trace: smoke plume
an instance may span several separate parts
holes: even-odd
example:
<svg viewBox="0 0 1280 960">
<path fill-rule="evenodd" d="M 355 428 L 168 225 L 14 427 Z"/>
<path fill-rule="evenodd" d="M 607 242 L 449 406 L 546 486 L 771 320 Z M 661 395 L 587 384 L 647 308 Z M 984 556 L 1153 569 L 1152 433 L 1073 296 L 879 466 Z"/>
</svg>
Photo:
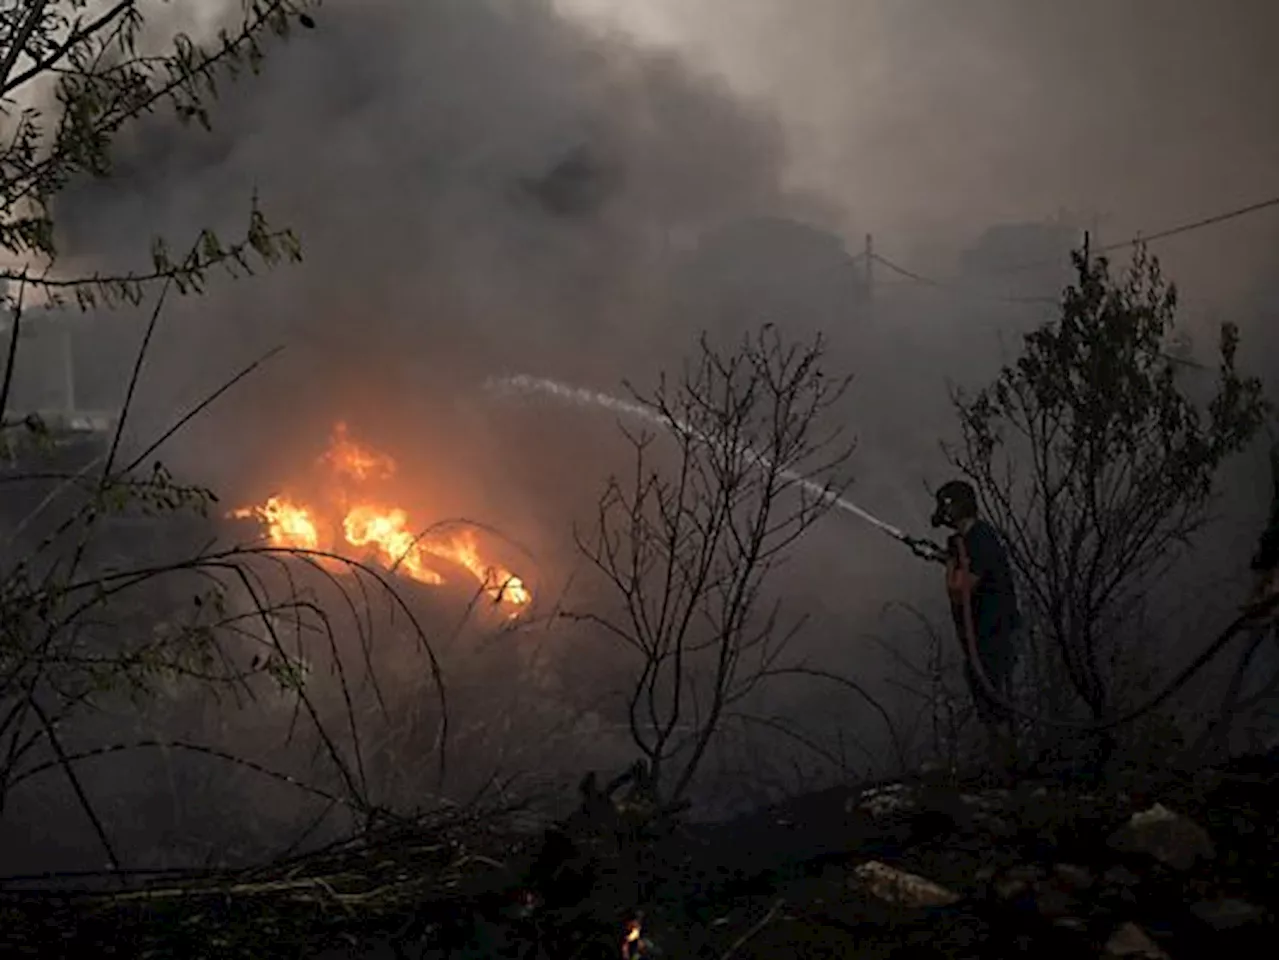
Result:
<svg viewBox="0 0 1280 960">
<path fill-rule="evenodd" d="M 938 441 L 956 436 L 946 385 L 982 383 L 1024 331 L 1053 316 L 1053 305 L 1019 299 L 1025 293 L 1056 295 L 1063 272 L 960 277 L 962 257 L 990 227 L 1061 218 L 1068 238 L 1089 226 L 1109 242 L 1264 198 L 1275 186 L 1274 5 L 1050 4 L 745 0 L 610 4 L 585 0 L 328 0 L 310 29 L 271 51 L 262 74 L 224 88 L 207 132 L 158 114 L 123 135 L 110 179 L 75 185 L 58 202 L 63 271 L 142 268 L 153 234 L 180 250 L 205 226 L 232 236 L 256 193 L 271 223 L 300 233 L 305 262 L 244 281 L 214 282 L 206 296 L 169 302 L 130 427 L 140 437 L 164 428 L 243 365 L 280 345 L 284 351 L 173 440 L 164 458 L 237 502 L 259 501 L 321 450 L 335 420 L 395 458 L 425 519 L 471 515 L 532 546 L 547 583 L 581 572 L 569 539 L 625 451 L 607 414 L 491 403 L 484 380 L 524 373 L 615 394 L 625 377 L 643 386 L 690 351 L 701 328 L 727 340 L 767 320 L 798 338 L 823 329 L 831 340 L 830 373 L 856 375 L 843 412 L 858 444 L 850 500 L 910 533 L 923 533 L 931 488 L 947 477 Z M 943 610 L 936 570 L 855 519 L 835 513 L 807 537 L 784 581 L 789 602 L 812 617 L 802 645 L 836 670 L 883 673 L 867 634 L 886 629 L 879 613 L 892 600 Z M 1276 236 L 1266 215 L 1183 235 L 1156 249 L 1187 293 L 1197 359 L 1212 360 L 1211 320 L 1236 319 L 1274 398 Z M 127 311 L 94 316 L 82 340 L 84 406 L 114 405 L 143 317 Z M 1265 510 L 1265 461 L 1255 457 L 1230 478 L 1237 518 L 1219 546 L 1223 564 Z M 869 233 L 876 254 L 937 284 L 856 259 Z M 201 19 L 180 26 L 211 34 L 221 13 L 201 3 Z"/>
</svg>

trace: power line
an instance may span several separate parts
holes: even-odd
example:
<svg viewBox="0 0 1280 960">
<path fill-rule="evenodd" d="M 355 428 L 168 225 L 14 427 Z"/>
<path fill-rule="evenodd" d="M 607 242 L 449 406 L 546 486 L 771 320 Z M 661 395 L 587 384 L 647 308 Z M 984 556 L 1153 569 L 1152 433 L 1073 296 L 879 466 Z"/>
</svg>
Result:
<svg viewBox="0 0 1280 960">
<path fill-rule="evenodd" d="M 1060 303 L 1060 299 L 1056 297 L 1007 297 L 975 290 L 935 280 L 907 270 L 873 253 L 871 259 L 913 281 L 925 284 L 938 289 L 949 290 L 970 294 L 992 300 L 1014 303 L 1049 304 L 1056 306 Z M 1164 353 L 1159 354 L 1173 364 L 1201 370 L 1206 369 L 1203 365 L 1196 362 Z"/>
<path fill-rule="evenodd" d="M 872 259 L 888 269 L 910 280 L 936 288 L 955 291 L 984 299 L 1011 303 L 1030 304 L 1057 304 L 1060 298 L 1052 296 L 1011 296 L 996 294 L 960 285 L 953 282 L 934 279 L 917 273 L 892 262 L 877 254 L 872 254 Z"/>
<path fill-rule="evenodd" d="M 1119 241 L 1093 248 L 1091 252 L 1099 253 L 1110 252 L 1160 240 L 1177 235 L 1231 220 L 1275 206 L 1280 202 L 1280 198 L 1272 198 L 1198 220 L 1182 224 L 1148 235 L 1139 234 L 1129 240 Z M 990 271 L 994 273 L 1009 273 L 1058 265 L 1058 260 L 1042 260 L 1033 262 L 1027 262 Z"/>
<path fill-rule="evenodd" d="M 1132 239 L 1091 248 L 1091 253 L 1104 253 L 1152 242 L 1221 223 L 1280 204 L 1280 197 L 1266 200 L 1166 229 L 1147 236 L 1140 234 Z M 952 281 L 940 280 L 923 275 L 888 260 L 876 253 L 870 253 L 870 259 L 907 279 L 936 288 L 950 290 L 989 300 L 1012 303 L 1033 304 L 1058 304 L 1058 296 L 1008 296 L 975 289 Z M 1061 261 L 1056 259 L 1024 263 L 991 271 L 996 275 L 1061 265 Z"/>
</svg>

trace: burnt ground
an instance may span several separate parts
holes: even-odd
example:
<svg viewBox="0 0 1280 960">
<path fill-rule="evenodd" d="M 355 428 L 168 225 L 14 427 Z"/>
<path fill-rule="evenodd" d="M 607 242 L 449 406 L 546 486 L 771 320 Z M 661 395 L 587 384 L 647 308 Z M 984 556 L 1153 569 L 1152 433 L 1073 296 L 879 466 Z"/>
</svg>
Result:
<svg viewBox="0 0 1280 960">
<path fill-rule="evenodd" d="M 1276 939 L 1277 756 L 1274 752 L 1213 769 L 1147 777 L 1123 787 L 1028 779 L 1004 788 L 940 777 L 826 790 L 720 825 L 681 825 L 626 807 L 585 813 L 537 834 L 518 830 L 497 814 L 377 830 L 362 840 L 262 869 L 221 876 L 152 877 L 116 893 L 71 891 L 67 877 L 41 889 L 11 882 L 0 888 L 0 953 L 15 956 L 421 958 L 744 958 L 1083 957 L 1184 958 L 1273 956 Z M 637 919 L 640 933 L 624 947 L 624 934 Z"/>
</svg>

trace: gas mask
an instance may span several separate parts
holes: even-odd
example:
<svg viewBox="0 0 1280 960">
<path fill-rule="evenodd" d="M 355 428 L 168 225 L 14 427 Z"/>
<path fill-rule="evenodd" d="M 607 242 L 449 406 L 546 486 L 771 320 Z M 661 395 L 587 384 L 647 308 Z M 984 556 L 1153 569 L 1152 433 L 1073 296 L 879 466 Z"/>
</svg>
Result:
<svg viewBox="0 0 1280 960">
<path fill-rule="evenodd" d="M 930 522 L 934 528 L 943 527 L 958 527 L 960 521 L 967 517 L 976 516 L 976 500 L 972 486 L 962 481 L 952 481 L 943 485 L 936 493 L 936 506 Z"/>
<path fill-rule="evenodd" d="M 954 513 L 954 500 L 950 497 L 939 494 L 934 512 L 930 521 L 933 528 L 953 526 L 955 522 Z"/>
<path fill-rule="evenodd" d="M 931 518 L 931 524 L 934 528 L 945 527 L 951 528 L 946 545 L 946 554 L 948 559 L 953 562 L 958 562 L 960 558 L 960 543 L 962 536 L 958 529 L 957 504 L 955 497 L 947 495 L 945 488 L 937 494 L 935 510 Z"/>
<path fill-rule="evenodd" d="M 929 518 L 929 523 L 935 527 L 946 526 L 955 526 L 957 521 L 956 510 L 957 505 L 954 497 L 950 497 L 938 491 L 938 499 L 937 506 L 933 508 L 933 516 Z"/>
</svg>

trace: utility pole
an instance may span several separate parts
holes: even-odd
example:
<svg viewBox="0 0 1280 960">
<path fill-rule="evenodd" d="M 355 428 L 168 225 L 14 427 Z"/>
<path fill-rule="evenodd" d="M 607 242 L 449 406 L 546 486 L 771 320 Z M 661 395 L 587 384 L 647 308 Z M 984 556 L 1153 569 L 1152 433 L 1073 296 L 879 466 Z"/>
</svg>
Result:
<svg viewBox="0 0 1280 960">
<path fill-rule="evenodd" d="M 35 377 L 42 383 L 49 384 L 58 396 L 44 405 L 45 395 L 35 397 L 35 409 L 18 408 L 13 394 L 8 399 L 11 409 L 6 411 L 6 417 L 19 419 L 28 414 L 40 416 L 57 425 L 59 430 L 100 432 L 109 430 L 119 415 L 119 411 L 82 409 L 78 394 L 74 324 L 83 321 L 77 317 L 31 310 L 19 332 L 19 337 L 28 343 L 45 345 L 18 360 L 35 365 Z M 14 318 L 0 316 L 0 341 L 7 342 Z"/>
<path fill-rule="evenodd" d="M 1114 220 L 1114 216 L 1109 213 L 1100 213 L 1095 209 L 1090 216 L 1090 232 L 1093 242 L 1099 247 L 1103 246 L 1103 241 L 1101 233 L 1101 227 L 1105 224 L 1111 224 Z"/>
<path fill-rule="evenodd" d="M 74 342 L 70 325 L 63 323 L 61 332 L 64 390 L 65 414 L 69 422 L 73 419 L 76 413 L 75 362 Z"/>
<path fill-rule="evenodd" d="M 869 314 L 873 298 L 873 267 L 874 253 L 873 238 L 871 233 L 865 234 L 863 259 L 864 282 L 866 303 Z"/>
</svg>

